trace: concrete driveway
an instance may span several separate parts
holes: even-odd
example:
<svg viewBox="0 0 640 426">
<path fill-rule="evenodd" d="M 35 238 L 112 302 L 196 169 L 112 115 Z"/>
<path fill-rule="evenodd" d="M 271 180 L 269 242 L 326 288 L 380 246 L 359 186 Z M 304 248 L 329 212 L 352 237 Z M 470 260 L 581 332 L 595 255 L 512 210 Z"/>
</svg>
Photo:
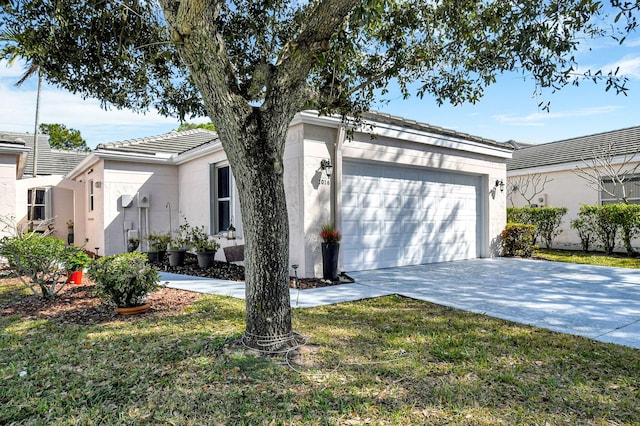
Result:
<svg viewBox="0 0 640 426">
<path fill-rule="evenodd" d="M 490 258 L 349 273 L 356 283 L 302 291 L 291 290 L 291 302 L 293 307 L 303 308 L 395 294 L 561 332 L 585 336 L 599 341 L 610 342 L 640 348 L 640 270 L 507 258 Z M 162 273 L 162 278 L 171 287 L 244 298 L 244 283 L 196 278 Z"/>
</svg>

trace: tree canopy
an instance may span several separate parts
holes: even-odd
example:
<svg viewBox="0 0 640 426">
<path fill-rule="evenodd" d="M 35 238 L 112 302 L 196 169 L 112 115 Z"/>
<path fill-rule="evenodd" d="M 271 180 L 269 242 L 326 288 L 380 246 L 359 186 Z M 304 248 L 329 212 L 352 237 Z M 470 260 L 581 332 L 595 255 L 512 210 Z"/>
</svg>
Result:
<svg viewBox="0 0 640 426">
<path fill-rule="evenodd" d="M 39 125 L 40 131 L 44 134 L 49 135 L 49 143 L 52 148 L 67 150 L 89 151 L 90 150 L 86 142 L 82 137 L 80 131 L 72 128 L 67 128 L 66 125 L 57 123 L 51 124 L 43 123 Z"/>
<path fill-rule="evenodd" d="M 610 36 L 622 41 L 627 33 L 636 27 L 637 2 L 613 0 L 606 2 L 591 0 L 527 0 L 516 3 L 506 0 L 481 1 L 477 0 L 359 0 L 339 1 L 331 0 L 292 2 L 284 0 L 256 1 L 161 1 L 162 12 L 156 2 L 142 2 L 135 0 L 83 2 L 68 0 L 8 0 L 2 5 L 3 19 L 0 30 L 10 42 L 4 53 L 29 52 L 29 61 L 43 67 L 47 80 L 68 90 L 101 99 L 107 105 L 143 110 L 151 106 L 166 114 L 181 117 L 207 114 L 186 62 L 175 48 L 192 35 L 195 28 L 189 23 L 168 25 L 166 15 L 184 16 L 189 8 L 209 11 L 211 20 L 206 29 L 220 39 L 219 60 L 224 68 L 219 81 L 250 105 L 260 105 L 268 98 L 279 69 L 294 56 L 308 51 L 310 64 L 305 72 L 306 98 L 305 108 L 315 108 L 328 112 L 349 112 L 366 109 L 376 94 L 395 78 L 405 96 L 409 96 L 408 83 L 419 82 L 417 96 L 433 93 L 438 102 L 458 103 L 478 100 L 487 86 L 502 72 L 515 71 L 534 79 L 540 87 L 558 88 L 568 84 L 578 84 L 586 78 L 604 79 L 608 88 L 624 91 L 624 80 L 615 76 L 615 72 L 595 70 L 580 72 L 574 55 L 581 39 Z"/>
</svg>

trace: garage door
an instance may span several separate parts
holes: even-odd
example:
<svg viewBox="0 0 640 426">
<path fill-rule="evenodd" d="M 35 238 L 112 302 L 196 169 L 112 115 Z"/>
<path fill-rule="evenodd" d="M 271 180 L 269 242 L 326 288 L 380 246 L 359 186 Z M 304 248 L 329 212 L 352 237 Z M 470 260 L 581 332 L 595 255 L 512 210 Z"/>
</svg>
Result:
<svg viewBox="0 0 640 426">
<path fill-rule="evenodd" d="M 480 215 L 480 177 L 425 169 L 373 163 L 345 162 L 343 166 L 342 201 L 343 263 L 346 271 L 353 271 L 466 259 L 478 257 L 479 252 L 478 245 L 482 221 Z"/>
</svg>

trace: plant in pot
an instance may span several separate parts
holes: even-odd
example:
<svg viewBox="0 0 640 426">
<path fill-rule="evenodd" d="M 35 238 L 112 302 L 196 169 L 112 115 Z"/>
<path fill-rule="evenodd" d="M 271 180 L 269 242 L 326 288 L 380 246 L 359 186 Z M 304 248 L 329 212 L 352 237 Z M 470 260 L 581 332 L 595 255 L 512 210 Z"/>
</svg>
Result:
<svg viewBox="0 0 640 426">
<path fill-rule="evenodd" d="M 183 266 L 185 258 L 186 252 L 190 249 L 191 245 L 190 236 L 191 232 L 191 228 L 185 217 L 185 222 L 179 227 L 179 231 L 175 236 L 171 238 L 167 252 L 170 266 Z"/>
<path fill-rule="evenodd" d="M 132 237 L 128 239 L 127 247 L 127 251 L 130 252 L 131 252 L 135 251 L 138 247 L 140 242 L 139 238 L 135 237 Z"/>
<path fill-rule="evenodd" d="M 195 226 L 190 231 L 190 240 L 191 246 L 195 251 L 198 261 L 199 268 L 205 268 L 213 266 L 215 254 L 220 246 L 217 241 L 211 239 L 206 231 L 204 226 Z"/>
<path fill-rule="evenodd" d="M 149 234 L 146 238 L 148 242 L 149 247 L 149 251 L 147 255 L 150 262 L 159 263 L 164 259 L 165 254 L 168 245 L 171 239 L 169 233 L 163 233 L 159 234 Z"/>
<path fill-rule="evenodd" d="M 86 252 L 84 248 L 73 245 L 65 247 L 64 265 L 68 275 L 67 283 L 72 283 L 79 285 L 82 283 L 83 269 L 90 264 L 91 260 L 90 256 Z"/>
<path fill-rule="evenodd" d="M 116 312 L 123 314 L 131 314 L 147 311 L 150 306 L 144 302 L 148 294 L 159 287 L 159 274 L 157 268 L 149 264 L 145 255 L 138 252 L 133 252 L 103 257 L 92 262 L 88 269 L 88 275 L 95 283 L 97 292 L 100 296 L 113 302 L 116 306 Z"/>
<path fill-rule="evenodd" d="M 327 280 L 336 281 L 338 280 L 338 266 L 339 250 L 341 237 L 341 233 L 335 229 L 334 224 L 329 224 L 322 226 L 320 234 L 323 240 L 322 247 L 323 271 L 323 279 Z"/>
</svg>

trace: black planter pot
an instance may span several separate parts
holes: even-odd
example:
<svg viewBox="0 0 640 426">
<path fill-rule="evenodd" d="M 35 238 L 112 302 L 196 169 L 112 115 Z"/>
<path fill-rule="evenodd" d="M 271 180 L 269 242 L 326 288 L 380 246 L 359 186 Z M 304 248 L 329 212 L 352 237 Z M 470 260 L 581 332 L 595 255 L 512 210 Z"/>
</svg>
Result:
<svg viewBox="0 0 640 426">
<path fill-rule="evenodd" d="M 207 268 L 213 266 L 214 262 L 215 252 L 211 251 L 206 251 L 204 252 L 197 252 L 196 254 L 198 262 L 198 266 L 201 268 Z"/>
<path fill-rule="evenodd" d="M 323 272 L 323 279 L 327 280 L 338 281 L 338 262 L 340 243 L 322 243 Z"/>
<path fill-rule="evenodd" d="M 169 265 L 174 267 L 177 266 L 183 266 L 185 260 L 186 250 L 182 249 L 178 250 L 168 250 L 167 253 L 169 257 Z"/>
<path fill-rule="evenodd" d="M 165 255 L 165 251 L 151 251 L 146 253 L 150 263 L 161 263 L 164 259 Z"/>
</svg>

